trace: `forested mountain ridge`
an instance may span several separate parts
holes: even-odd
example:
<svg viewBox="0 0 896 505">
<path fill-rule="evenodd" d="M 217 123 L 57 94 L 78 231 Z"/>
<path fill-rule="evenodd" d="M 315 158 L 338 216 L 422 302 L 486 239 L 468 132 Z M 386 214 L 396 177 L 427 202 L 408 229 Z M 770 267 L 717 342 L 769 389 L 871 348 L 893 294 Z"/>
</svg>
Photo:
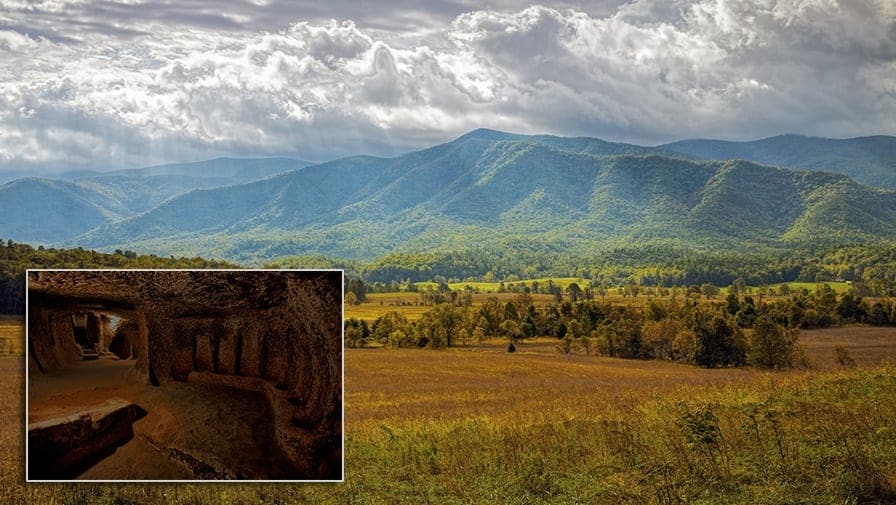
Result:
<svg viewBox="0 0 896 505">
<path fill-rule="evenodd" d="M 491 130 L 476 130 L 451 142 L 393 158 L 359 156 L 302 168 L 243 185 L 193 191 L 169 200 L 144 214 L 94 229 L 70 243 L 101 248 L 125 246 L 162 254 L 201 254 L 248 261 L 294 254 L 317 254 L 369 260 L 392 252 L 460 249 L 491 244 L 498 247 L 518 238 L 539 246 L 557 246 L 575 255 L 603 246 L 640 240 L 685 241 L 701 247 L 785 247 L 817 244 L 827 246 L 896 237 L 896 192 L 862 185 L 840 174 L 770 167 L 742 160 L 698 161 L 657 149 L 583 139 L 508 134 Z"/>
<path fill-rule="evenodd" d="M 740 142 L 705 139 L 684 140 L 657 147 L 697 158 L 715 160 L 743 159 L 763 164 L 792 168 L 834 172 L 846 175 L 861 183 L 888 188 L 896 188 L 896 137 L 883 135 L 841 139 L 833 139 L 795 135 L 790 134 L 771 137 L 754 141 Z"/>
<path fill-rule="evenodd" d="M 25 177 L 0 185 L 0 215 L 4 216 L 0 225 L 0 232 L 17 240 L 48 244 L 58 244 L 104 224 L 115 222 L 150 210 L 171 197 L 196 189 L 240 184 L 310 165 L 305 161 L 283 158 L 243 159 L 220 158 L 201 162 L 174 164 L 106 172 L 76 172 L 61 174 L 56 178 Z"/>
<path fill-rule="evenodd" d="M 40 243 L 59 242 L 76 236 L 107 222 L 120 220 L 128 215 L 128 209 L 113 197 L 73 182 L 38 178 L 22 178 L 0 185 L 0 233 L 20 240 Z"/>
</svg>

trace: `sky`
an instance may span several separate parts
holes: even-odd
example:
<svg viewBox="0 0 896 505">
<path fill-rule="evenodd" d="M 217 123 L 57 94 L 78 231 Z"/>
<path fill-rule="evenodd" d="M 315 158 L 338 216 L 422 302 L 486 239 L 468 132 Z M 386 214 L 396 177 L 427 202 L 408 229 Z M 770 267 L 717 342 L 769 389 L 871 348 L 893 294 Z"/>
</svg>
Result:
<svg viewBox="0 0 896 505">
<path fill-rule="evenodd" d="M 305 2 L 270 0 L 217 1 L 207 0 L 0 0 L 0 170 L 110 169 L 229 156 L 286 156 L 318 161 L 356 154 L 392 155 L 446 141 L 479 127 L 516 132 L 582 136 L 651 145 L 680 139 L 701 137 L 746 140 L 791 133 L 837 138 L 896 133 L 896 0 L 613 0 L 530 3 L 507 0 L 491 1 L 336 0 Z"/>
</svg>

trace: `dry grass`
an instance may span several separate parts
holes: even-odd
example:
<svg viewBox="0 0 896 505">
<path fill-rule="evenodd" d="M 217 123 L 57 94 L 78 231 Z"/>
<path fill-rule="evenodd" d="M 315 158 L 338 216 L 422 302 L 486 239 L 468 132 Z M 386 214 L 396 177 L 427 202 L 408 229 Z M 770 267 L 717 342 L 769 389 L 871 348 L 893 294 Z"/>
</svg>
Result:
<svg viewBox="0 0 896 505">
<path fill-rule="evenodd" d="M 0 356 L 7 355 L 12 355 L 21 356 L 24 352 L 24 328 L 21 317 L 17 316 L 0 315 Z"/>
<path fill-rule="evenodd" d="M 701 387 L 749 380 L 757 374 L 747 370 L 710 370 L 669 362 L 632 360 L 559 354 L 554 347 L 555 339 L 518 344 L 516 353 L 506 353 L 506 341 L 495 340 L 476 347 L 450 349 L 443 352 L 412 349 L 351 349 L 346 354 L 346 418 L 348 427 L 360 427 L 372 422 L 415 422 L 421 420 L 443 420 L 482 416 L 494 420 L 531 418 L 530 421 L 556 421 L 578 416 L 595 415 L 609 407 L 628 404 L 681 387 Z"/>
<path fill-rule="evenodd" d="M 442 350 L 347 349 L 345 365 L 346 437 L 346 482 L 334 485 L 129 485 L 25 486 L 21 483 L 22 367 L 20 358 L 0 359 L 0 400 L 5 404 L 0 435 L 0 503 L 209 504 L 289 503 L 755 503 L 896 503 L 896 367 L 880 363 L 896 352 L 896 329 L 862 327 L 804 332 L 803 339 L 811 359 L 825 369 L 773 373 L 744 369 L 706 370 L 674 363 L 560 355 L 548 338 L 522 344 L 514 354 L 505 353 L 505 342 L 493 341 L 474 348 Z M 830 369 L 834 346 L 844 344 L 857 361 L 858 370 Z"/>
<path fill-rule="evenodd" d="M 806 347 L 814 366 L 821 368 L 837 368 L 837 364 L 835 348 L 840 347 L 844 348 L 859 366 L 871 366 L 889 361 L 896 361 L 896 328 L 890 327 L 856 326 L 847 327 L 807 330 L 801 332 L 800 340 Z"/>
</svg>

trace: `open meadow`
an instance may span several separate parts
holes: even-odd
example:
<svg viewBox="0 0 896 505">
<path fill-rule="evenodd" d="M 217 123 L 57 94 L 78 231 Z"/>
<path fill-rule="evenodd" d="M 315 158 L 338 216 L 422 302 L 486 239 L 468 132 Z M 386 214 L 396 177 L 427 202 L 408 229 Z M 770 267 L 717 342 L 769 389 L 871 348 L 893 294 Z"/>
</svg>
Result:
<svg viewBox="0 0 896 505">
<path fill-rule="evenodd" d="M 21 317 L 15 316 L 0 315 L 0 356 L 9 355 L 19 355 L 23 354 L 24 337 L 23 328 Z"/>
<path fill-rule="evenodd" d="M 893 503 L 896 498 L 896 359 L 896 329 L 859 327 L 802 332 L 814 369 L 767 373 L 751 369 L 704 369 L 678 363 L 559 354 L 550 338 L 520 343 L 517 353 L 506 353 L 506 341 L 493 340 L 474 347 L 440 351 L 408 349 L 347 349 L 345 359 L 346 478 L 342 484 L 204 484 L 24 485 L 23 480 L 23 361 L 20 356 L 0 359 L 0 401 L 9 407 L 2 411 L 0 497 L 1 503 L 204 504 L 292 503 L 838 503 Z M 849 370 L 835 363 L 833 347 L 845 346 L 858 367 Z"/>
</svg>

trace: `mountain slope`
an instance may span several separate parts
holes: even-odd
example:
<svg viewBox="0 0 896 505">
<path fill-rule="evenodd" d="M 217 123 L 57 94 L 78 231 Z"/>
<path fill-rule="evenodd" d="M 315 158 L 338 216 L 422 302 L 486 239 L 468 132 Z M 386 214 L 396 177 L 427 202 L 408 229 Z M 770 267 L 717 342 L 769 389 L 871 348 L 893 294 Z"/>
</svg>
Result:
<svg viewBox="0 0 896 505">
<path fill-rule="evenodd" d="M 295 254 L 320 254 L 367 259 L 395 251 L 447 250 L 487 246 L 501 247 L 522 240 L 540 247 L 560 247 L 574 253 L 592 251 L 598 245 L 657 239 L 715 247 L 788 247 L 794 245 L 844 243 L 880 238 L 896 238 L 896 192 L 864 186 L 838 174 L 780 169 L 743 161 L 691 161 L 656 150 L 583 139 L 515 135 L 480 129 L 451 142 L 394 158 L 354 157 L 304 168 L 245 185 L 195 191 L 173 198 L 147 213 L 91 231 L 73 242 L 92 247 L 126 247 L 166 254 L 212 254 L 241 261 Z"/>
<path fill-rule="evenodd" d="M 793 135 L 782 135 L 749 142 L 737 142 L 705 139 L 685 140 L 664 145 L 658 147 L 701 159 L 716 160 L 743 159 L 763 164 L 792 168 L 834 172 L 844 174 L 863 184 L 896 189 L 896 136 L 876 136 L 845 139 L 831 139 Z"/>
<path fill-rule="evenodd" d="M 71 182 L 34 178 L 24 178 L 0 185 L 0 216 L 4 216 L 0 225 L 0 236 L 13 239 L 38 243 L 48 243 L 59 242 L 81 234 L 104 223 L 120 219 L 128 214 L 128 209 L 116 200 L 96 191 Z"/>
<path fill-rule="evenodd" d="M 313 164 L 307 161 L 289 158 L 229 158 L 225 157 L 202 161 L 161 165 L 132 169 L 124 169 L 103 173 L 107 175 L 155 176 L 187 176 L 197 178 L 204 178 L 227 179 L 233 183 L 250 181 L 260 179 Z"/>
<path fill-rule="evenodd" d="M 133 214 L 144 212 L 154 207 L 170 197 L 194 190 L 241 184 L 308 166 L 309 162 L 285 158 L 265 158 L 253 159 L 220 158 L 206 161 L 155 166 L 135 169 L 120 170 L 76 178 L 75 182 L 105 194 L 110 198 L 116 199 Z"/>
<path fill-rule="evenodd" d="M 124 219 L 152 209 L 171 197 L 194 190 L 236 185 L 307 166 L 309 162 L 282 158 L 248 159 L 221 158 L 204 162 L 177 164 L 101 173 L 78 172 L 77 177 L 61 180 L 38 178 L 17 179 L 0 187 L 0 211 L 4 217 L 0 230 L 0 235 L 16 240 L 40 243 L 58 243 L 102 225 Z"/>
</svg>

